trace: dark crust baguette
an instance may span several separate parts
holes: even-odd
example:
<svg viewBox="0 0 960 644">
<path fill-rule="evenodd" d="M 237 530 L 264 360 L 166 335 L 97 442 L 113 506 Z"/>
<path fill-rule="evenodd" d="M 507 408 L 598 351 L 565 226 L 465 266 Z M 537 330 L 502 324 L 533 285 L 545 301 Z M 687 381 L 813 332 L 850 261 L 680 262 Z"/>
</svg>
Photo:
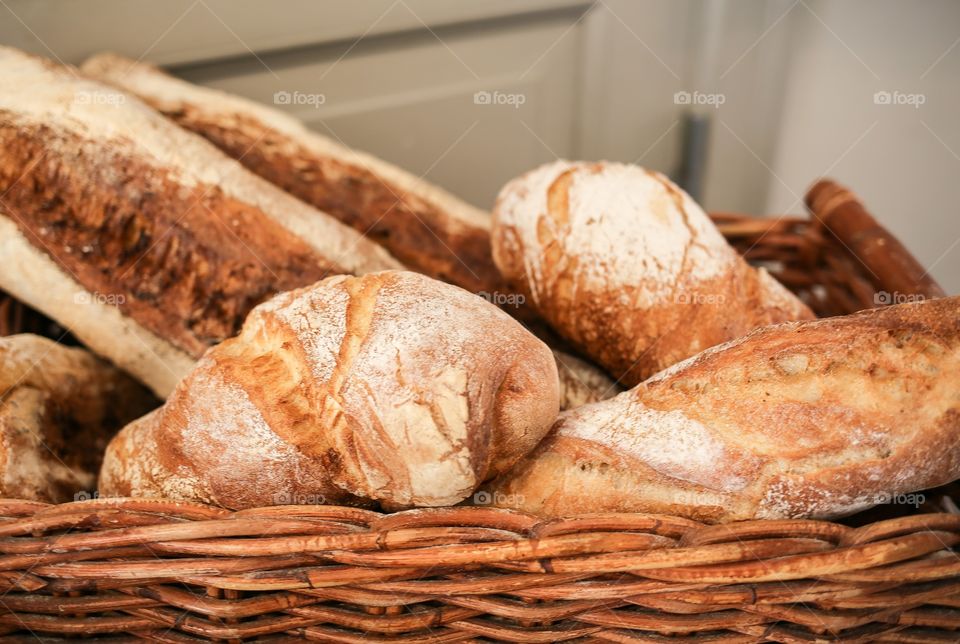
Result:
<svg viewBox="0 0 960 644">
<path fill-rule="evenodd" d="M 379 242 L 408 267 L 474 292 L 502 290 L 502 282 L 491 256 L 488 215 L 432 185 L 381 160 L 347 148 L 307 128 L 278 110 L 173 78 L 156 67 L 111 54 L 101 54 L 86 61 L 83 71 L 136 95 L 186 129 L 203 136 L 252 171 Z"/>
<path fill-rule="evenodd" d="M 657 375 L 632 390 L 613 398 L 564 413 L 539 448 L 491 487 L 494 498 L 511 507 L 550 516 L 609 511 L 677 514 L 712 522 L 756 518 L 839 517 L 908 493 L 941 485 L 960 477 L 960 296 L 867 311 L 849 316 L 771 326 L 704 352 Z"/>
<path fill-rule="evenodd" d="M 15 126 L 9 113 L 0 110 L 0 188 L 5 189 L 4 208 L 26 236 L 47 253 L 91 293 L 114 295 L 119 308 L 146 328 L 196 358 L 209 346 L 235 333 L 250 308 L 269 296 L 344 270 L 314 253 L 309 246 L 246 202 L 241 202 L 210 186 L 183 187 L 169 173 L 123 151 L 104 147 L 96 151 L 96 162 L 84 162 L 89 143 L 74 134 L 45 126 Z M 128 176 L 112 190 L 110 174 L 121 166 Z M 17 180 L 23 168 L 30 168 L 27 180 Z"/>
<path fill-rule="evenodd" d="M 250 308 L 278 292 L 309 284 L 331 274 L 356 274 L 402 267 L 389 253 L 353 230 L 249 172 L 200 137 L 183 130 L 135 98 L 88 79 L 75 70 L 7 48 L 0 48 L 0 227 L 5 233 L 0 241 L 11 259 L 0 273 L 0 287 L 67 326 L 84 343 L 132 373 L 163 397 L 206 348 L 236 333 Z"/>
</svg>

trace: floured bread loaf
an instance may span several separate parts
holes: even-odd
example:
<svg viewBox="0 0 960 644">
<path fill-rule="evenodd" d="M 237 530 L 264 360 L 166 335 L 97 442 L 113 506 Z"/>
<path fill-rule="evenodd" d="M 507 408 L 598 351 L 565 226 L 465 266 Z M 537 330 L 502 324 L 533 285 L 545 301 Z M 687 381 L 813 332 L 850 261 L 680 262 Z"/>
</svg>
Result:
<svg viewBox="0 0 960 644">
<path fill-rule="evenodd" d="M 588 362 L 558 350 L 553 350 L 554 356 L 557 363 L 560 388 L 560 410 L 566 410 L 573 409 L 586 404 L 611 398 L 624 390 L 602 371 Z"/>
<path fill-rule="evenodd" d="M 65 347 L 47 339 L 31 335 L 14 335 L 0 338 L 0 485 L 0 497 L 60 503 L 91 495 L 96 488 L 96 476 L 104 449 L 114 433 L 127 422 L 143 413 L 156 403 L 146 390 L 120 371 L 81 349 Z"/>
<path fill-rule="evenodd" d="M 849 316 L 771 326 L 702 353 L 659 374 L 615 398 L 564 413 L 539 448 L 489 487 L 493 498 L 512 507 L 547 516 L 573 515 L 585 512 L 646 512 L 675 514 L 712 522 L 754 518 L 836 517 L 856 512 L 902 494 L 940 485 L 960 477 L 960 297 L 876 309 Z"/>
<path fill-rule="evenodd" d="M 490 216 L 430 183 L 380 159 L 349 148 L 306 128 L 302 123 L 279 110 L 219 91 L 196 86 L 172 77 L 154 66 L 111 54 L 100 54 L 83 63 L 83 71 L 136 95 L 186 129 L 203 136 L 252 171 L 379 242 L 408 267 L 474 292 L 502 290 L 500 276 L 492 261 L 489 238 Z"/>
<path fill-rule="evenodd" d="M 373 499 L 392 507 L 452 505 L 466 498 L 484 481 L 504 471 L 539 442 L 558 414 L 557 368 L 550 350 L 500 309 L 463 290 L 412 272 L 384 272 L 358 277 L 335 276 L 308 288 L 280 295 L 252 310 L 240 335 L 209 350 L 193 372 L 180 383 L 163 408 L 125 428 L 108 448 L 101 476 L 101 491 L 112 494 L 189 499 L 233 508 L 284 503 L 291 499 L 320 498 L 329 503 Z"/>
<path fill-rule="evenodd" d="M 0 239 L 4 260 L 0 287 L 69 328 L 83 342 L 149 385 L 157 393 L 164 396 L 207 347 L 235 333 L 251 307 L 277 292 L 309 284 L 330 274 L 367 272 L 401 267 L 386 251 L 348 227 L 250 173 L 201 138 L 183 130 L 133 97 L 82 77 L 75 70 L 7 48 L 0 48 Z"/>
<path fill-rule="evenodd" d="M 529 294 L 532 304 L 557 331 L 628 387 L 636 384 L 653 373 L 709 347 L 737 337 L 758 326 L 789 320 L 813 318 L 809 309 L 764 271 L 750 267 L 727 243 L 698 205 L 663 175 L 632 165 L 559 161 L 537 169 L 505 185 L 494 209 L 493 255 L 504 277 Z"/>
</svg>

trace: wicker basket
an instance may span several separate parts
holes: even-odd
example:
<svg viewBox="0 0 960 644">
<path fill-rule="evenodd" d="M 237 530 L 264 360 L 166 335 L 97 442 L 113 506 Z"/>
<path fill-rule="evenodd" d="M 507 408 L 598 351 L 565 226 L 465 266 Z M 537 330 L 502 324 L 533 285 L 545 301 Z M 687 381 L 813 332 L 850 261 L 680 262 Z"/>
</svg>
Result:
<svg viewBox="0 0 960 644">
<path fill-rule="evenodd" d="M 841 523 L 805 520 L 753 521 L 711 527 L 678 517 L 631 514 L 582 516 L 546 522 L 525 514 L 482 507 L 461 507 L 386 514 L 335 506 L 277 506 L 236 512 L 164 500 L 96 499 L 56 505 L 11 500 L 0 503 L 0 632 L 6 641 L 46 641 L 81 636 L 123 640 L 139 637 L 164 642 L 312 639 L 334 642 L 610 641 L 617 642 L 960 642 L 960 560 L 952 549 L 960 540 L 960 515 L 889 506 Z M 899 244 L 873 222 L 852 195 L 831 183 L 820 183 L 807 200 L 816 217 L 773 220 L 723 214 L 714 216 L 724 233 L 749 259 L 764 263 L 822 314 L 845 312 L 888 301 L 897 293 L 940 294 L 938 288 Z M 46 324 L 9 301 L 2 310 L 7 332 L 22 329 L 27 319 Z"/>
</svg>

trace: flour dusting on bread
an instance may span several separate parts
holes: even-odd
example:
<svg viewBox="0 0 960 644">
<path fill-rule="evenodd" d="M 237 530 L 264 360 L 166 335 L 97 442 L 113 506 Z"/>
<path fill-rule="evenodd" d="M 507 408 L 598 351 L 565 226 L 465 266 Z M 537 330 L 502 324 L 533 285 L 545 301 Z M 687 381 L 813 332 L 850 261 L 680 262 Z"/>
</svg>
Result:
<svg viewBox="0 0 960 644">
<path fill-rule="evenodd" d="M 960 296 L 881 308 L 846 316 L 768 326 L 681 362 L 618 397 L 564 413 L 539 448 L 489 488 L 511 507 L 551 515 L 604 511 L 671 513 L 711 522 L 763 518 L 834 518 L 870 507 L 898 495 L 938 486 L 960 477 L 960 396 L 955 382 L 960 369 Z"/>
<path fill-rule="evenodd" d="M 572 162 L 560 160 L 539 168 L 507 184 L 499 198 L 497 210 L 501 225 L 516 227 L 522 232 L 512 241 L 523 254 L 525 267 L 533 285 L 548 279 L 544 273 L 544 248 L 533 240 L 549 240 L 577 259 L 578 280 L 600 287 L 610 284 L 626 283 L 637 286 L 636 305 L 647 306 L 671 292 L 685 270 L 696 279 L 708 279 L 716 276 L 735 259 L 735 255 L 698 205 L 660 174 L 624 164 Z M 562 213 L 551 216 L 548 197 L 557 182 L 567 176 L 570 183 L 565 189 L 567 202 Z"/>
<path fill-rule="evenodd" d="M 812 312 L 762 270 L 753 269 L 733 250 L 702 209 L 683 191 L 660 173 L 620 163 L 555 161 L 511 181 L 502 190 L 494 210 L 493 257 L 505 278 L 530 296 L 535 309 L 562 335 L 626 386 L 633 386 L 661 369 L 709 347 L 734 338 L 765 324 L 812 317 Z"/>
<path fill-rule="evenodd" d="M 159 168 L 174 172 L 178 182 L 185 187 L 200 185 L 220 190 L 239 200 L 255 205 L 292 232 L 323 252 L 328 253 L 354 273 L 402 267 L 388 253 L 353 230 L 247 171 L 237 162 L 225 156 L 204 139 L 175 126 L 136 97 L 91 80 L 79 72 L 0 46 L 0 120 L 8 119 L 17 124 L 36 124 L 48 128 L 50 145 L 56 146 L 61 130 L 89 139 L 99 139 L 97 146 L 110 146 L 148 160 Z"/>
<path fill-rule="evenodd" d="M 339 276 L 276 297 L 252 310 L 240 335 L 211 348 L 148 425 L 157 450 L 142 456 L 123 448 L 135 428 L 124 430 L 111 446 L 105 468 L 122 474 L 107 477 L 109 489 L 134 493 L 142 491 L 131 472 L 160 463 L 148 493 L 158 488 L 178 498 L 206 500 L 233 508 L 275 503 L 286 495 L 321 495 L 331 503 L 382 502 L 392 507 L 453 505 L 470 495 L 483 480 L 500 474 L 536 445 L 558 415 L 557 365 L 549 349 L 499 308 L 461 289 L 415 273 L 389 271 L 358 277 Z M 256 476 L 255 488 L 243 483 Z"/>
<path fill-rule="evenodd" d="M 555 429 L 556 435 L 581 439 L 605 446 L 614 452 L 638 459 L 664 475 L 704 486 L 717 491 L 729 492 L 741 489 L 748 483 L 747 479 L 734 468 L 726 465 L 739 456 L 715 430 L 688 416 L 681 410 L 660 411 L 643 405 L 628 391 L 608 401 L 582 407 L 577 410 L 561 415 Z"/>
</svg>

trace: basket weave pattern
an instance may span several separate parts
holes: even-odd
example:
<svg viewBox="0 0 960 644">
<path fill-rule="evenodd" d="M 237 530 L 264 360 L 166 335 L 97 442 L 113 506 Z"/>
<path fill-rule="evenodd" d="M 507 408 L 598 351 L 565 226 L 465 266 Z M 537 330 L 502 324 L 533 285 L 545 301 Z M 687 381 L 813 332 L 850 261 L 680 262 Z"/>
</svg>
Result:
<svg viewBox="0 0 960 644">
<path fill-rule="evenodd" d="M 193 637 L 228 640 L 283 634 L 339 642 L 380 641 L 452 642 L 473 641 L 553 642 L 587 638 L 597 641 L 660 641 L 660 635 L 698 642 L 919 641 L 958 641 L 960 624 L 960 560 L 949 548 L 960 541 L 960 515 L 924 514 L 878 522 L 859 528 L 810 520 L 753 521 L 711 527 L 669 516 L 614 514 L 545 521 L 517 512 L 478 507 L 410 511 L 389 515 L 335 506 L 281 506 L 236 512 L 176 502 L 101 499 L 54 506 L 14 501 L 0 505 L 0 556 L 1 626 L 36 632 L 91 635 L 123 632 L 175 643 Z"/>
<path fill-rule="evenodd" d="M 676 517 L 633 514 L 580 516 L 547 522 L 526 514 L 483 507 L 462 507 L 386 514 L 335 506 L 281 506 L 238 511 L 161 500 L 99 499 L 58 505 L 0 500 L 0 636 L 6 642 L 83 636 L 123 642 L 133 636 L 160 642 L 314 639 L 332 642 L 548 642 L 571 641 L 644 642 L 960 642 L 960 559 L 952 548 L 960 541 L 960 514 L 927 513 L 876 521 L 860 527 L 809 520 L 753 521 L 711 527 Z M 807 199 L 814 218 L 757 219 L 733 214 L 713 215 L 721 231 L 750 261 L 763 264 L 823 316 L 876 306 L 878 292 L 942 294 L 914 259 L 870 218 L 849 192 L 828 183 L 816 186 Z M 0 333 L 43 332 L 50 322 L 0 293 Z"/>
</svg>

